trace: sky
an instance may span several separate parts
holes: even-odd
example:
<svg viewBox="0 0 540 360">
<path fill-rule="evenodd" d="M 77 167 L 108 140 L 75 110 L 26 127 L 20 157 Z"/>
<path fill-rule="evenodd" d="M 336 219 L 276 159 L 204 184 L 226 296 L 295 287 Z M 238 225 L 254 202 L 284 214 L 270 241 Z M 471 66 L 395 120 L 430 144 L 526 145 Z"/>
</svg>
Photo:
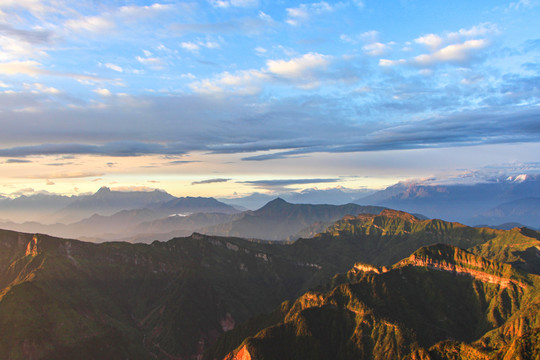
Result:
<svg viewBox="0 0 540 360">
<path fill-rule="evenodd" d="M 192 1 L 0 0 L 0 195 L 7 196 L 45 192 L 68 194 L 92 193 L 103 186 L 119 189 L 163 189 L 177 196 L 233 196 L 309 188 L 380 188 L 409 179 L 482 179 L 495 175 L 540 172 L 540 0 L 498 1 L 387 0 L 311 1 L 222 0 Z"/>
</svg>

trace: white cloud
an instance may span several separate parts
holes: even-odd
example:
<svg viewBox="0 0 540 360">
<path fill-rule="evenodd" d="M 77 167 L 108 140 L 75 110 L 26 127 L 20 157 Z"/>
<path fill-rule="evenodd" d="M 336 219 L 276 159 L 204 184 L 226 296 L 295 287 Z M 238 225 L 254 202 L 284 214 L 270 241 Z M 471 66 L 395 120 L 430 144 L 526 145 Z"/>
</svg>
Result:
<svg viewBox="0 0 540 360">
<path fill-rule="evenodd" d="M 372 56 L 378 56 L 382 55 L 386 53 L 390 50 L 390 46 L 394 44 L 394 43 L 385 44 L 378 42 L 374 42 L 376 43 L 371 43 L 366 45 L 362 48 L 367 55 Z"/>
<path fill-rule="evenodd" d="M 254 7 L 258 6 L 258 0 L 209 0 L 209 2 L 212 6 L 220 8 L 239 7 Z"/>
<path fill-rule="evenodd" d="M 419 55 L 414 58 L 414 63 L 424 66 L 428 66 L 440 63 L 452 63 L 465 64 L 470 61 L 475 54 L 489 45 L 488 41 L 484 39 L 478 40 L 469 40 L 459 44 L 449 45 L 433 53 Z"/>
<path fill-rule="evenodd" d="M 35 76 L 46 73 L 43 69 L 39 67 L 40 63 L 33 61 L 12 61 L 8 62 L 0 63 L 0 74 L 9 75 L 17 75 L 21 74 L 24 75 Z"/>
<path fill-rule="evenodd" d="M 105 66 L 107 68 L 117 72 L 122 72 L 124 71 L 123 68 L 117 65 L 110 63 L 106 63 L 102 66 Z"/>
<path fill-rule="evenodd" d="M 516 10 L 518 10 L 522 8 L 529 8 L 533 6 L 532 2 L 529 0 L 518 0 L 520 1 L 513 2 L 509 4 L 509 9 Z"/>
<path fill-rule="evenodd" d="M 217 42 L 209 40 L 200 40 L 200 39 L 194 42 L 183 42 L 179 45 L 184 49 L 191 52 L 197 52 L 202 48 L 214 49 L 220 47 L 220 44 Z"/>
<path fill-rule="evenodd" d="M 267 49 L 264 48 L 259 46 L 255 48 L 255 52 L 259 55 L 262 55 L 267 53 Z"/>
<path fill-rule="evenodd" d="M 191 84 L 191 88 L 196 92 L 203 93 L 221 93 L 226 91 L 244 95 L 258 93 L 266 82 L 283 82 L 292 83 L 299 88 L 306 89 L 312 89 L 320 85 L 320 80 L 317 73 L 327 67 L 330 63 L 331 57 L 315 53 L 309 53 L 302 56 L 288 60 L 268 60 L 266 63 L 266 68 L 260 70 L 254 69 L 238 71 L 233 74 L 225 72 L 217 76 L 213 79 L 205 79 Z"/>
<path fill-rule="evenodd" d="M 112 94 L 109 89 L 104 88 L 100 88 L 98 89 L 94 89 L 93 92 L 94 92 L 101 96 L 107 97 L 112 95 Z"/>
<path fill-rule="evenodd" d="M 58 3 L 54 2 L 39 0 L 2 0 L 0 3 L 0 10 L 13 9 L 19 10 L 21 9 L 28 12 L 33 15 L 39 18 L 48 13 L 58 13 L 62 11 L 61 7 L 58 7 Z"/>
<path fill-rule="evenodd" d="M 344 34 L 340 35 L 340 40 L 344 41 L 345 42 L 353 44 L 358 44 L 359 42 L 370 43 L 376 43 L 379 35 L 378 31 L 374 30 L 371 30 L 357 35 L 348 35 Z"/>
<path fill-rule="evenodd" d="M 77 32 L 104 33 L 111 31 L 116 26 L 114 22 L 102 16 L 88 16 L 86 17 L 82 17 L 78 19 L 73 19 L 66 21 L 65 25 L 67 29 Z"/>
<path fill-rule="evenodd" d="M 20 39 L 5 37 L 7 36 L 0 36 L 0 61 L 20 60 L 23 58 L 31 58 L 44 57 L 47 55 L 46 52 L 27 42 L 21 41 Z"/>
<path fill-rule="evenodd" d="M 395 65 L 405 64 L 407 60 L 403 59 L 395 60 L 384 59 L 380 59 L 379 62 L 379 66 L 386 67 L 397 66 Z"/>
<path fill-rule="evenodd" d="M 443 43 L 443 39 L 439 36 L 435 34 L 429 34 L 420 37 L 414 40 L 417 43 L 423 44 L 425 45 L 432 50 L 435 50 L 439 48 Z"/>
<path fill-rule="evenodd" d="M 476 39 L 480 37 L 484 37 L 491 34 L 497 34 L 498 32 L 496 25 L 489 23 L 482 23 L 467 29 L 463 28 L 455 32 L 450 32 L 443 35 L 431 34 L 424 35 L 413 40 L 418 44 L 422 44 L 428 47 L 431 51 L 435 51 L 439 49 L 443 46 L 462 42 L 466 40 Z"/>
<path fill-rule="evenodd" d="M 359 37 L 361 40 L 369 42 L 375 42 L 377 39 L 379 35 L 379 32 L 375 30 L 371 30 L 360 34 Z"/>
<path fill-rule="evenodd" d="M 145 17 L 154 15 L 161 12 L 170 11 L 173 7 L 173 5 L 156 3 L 148 6 L 124 6 L 120 7 L 119 11 L 119 15 L 124 16 L 131 19 Z"/>
<path fill-rule="evenodd" d="M 196 52 L 198 51 L 200 47 L 196 43 L 190 42 L 183 42 L 179 45 L 184 49 L 192 52 Z"/>
<path fill-rule="evenodd" d="M 239 71 L 234 74 L 227 72 L 222 73 L 212 80 L 207 79 L 191 84 L 191 88 L 195 91 L 201 93 L 221 93 L 226 91 L 233 91 L 237 94 L 248 95 L 257 93 L 260 91 L 262 82 L 268 79 L 268 75 L 261 71 L 257 70 L 242 70 L 244 71 Z"/>
<path fill-rule="evenodd" d="M 35 83 L 31 84 L 24 83 L 23 85 L 26 89 L 30 89 L 34 93 L 41 93 L 53 95 L 61 93 L 61 91 L 53 87 L 48 87 L 43 84 L 39 83 Z"/>
<path fill-rule="evenodd" d="M 497 26 L 491 23 L 482 23 L 472 27 L 468 29 L 461 29 L 455 33 L 450 33 L 448 37 L 451 39 L 456 36 L 471 37 L 485 36 L 491 34 L 496 34 L 499 32 Z"/>
<path fill-rule="evenodd" d="M 330 62 L 330 57 L 316 53 L 308 53 L 301 57 L 289 60 L 290 61 L 282 60 L 267 60 L 267 66 L 268 72 L 288 78 L 298 78 L 304 76 L 309 72 L 317 69 L 326 67 Z"/>
<path fill-rule="evenodd" d="M 295 8 L 286 8 L 287 18 L 286 22 L 291 25 L 298 26 L 302 22 L 307 21 L 313 15 L 318 15 L 331 12 L 335 9 L 325 1 L 320 1 L 322 2 L 307 4 L 300 4 L 300 6 Z"/>
<path fill-rule="evenodd" d="M 164 61 L 160 58 L 156 57 L 146 57 L 136 56 L 137 61 L 138 61 L 142 64 L 158 70 L 163 69 L 164 65 Z"/>
<path fill-rule="evenodd" d="M 85 82 L 108 81 L 106 79 L 91 75 L 80 74 L 74 73 L 53 71 L 41 68 L 41 64 L 35 61 L 29 60 L 25 61 L 13 61 L 0 63 L 0 74 L 12 76 L 17 75 L 25 75 L 35 77 L 39 75 L 44 75 L 64 77 L 75 79 L 81 82 L 87 81 Z"/>
</svg>

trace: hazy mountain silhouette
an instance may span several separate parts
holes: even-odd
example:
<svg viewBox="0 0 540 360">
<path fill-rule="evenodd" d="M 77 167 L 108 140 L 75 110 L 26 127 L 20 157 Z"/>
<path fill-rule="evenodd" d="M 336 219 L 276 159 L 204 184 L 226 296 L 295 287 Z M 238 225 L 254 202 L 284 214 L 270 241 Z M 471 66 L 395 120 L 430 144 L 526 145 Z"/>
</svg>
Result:
<svg viewBox="0 0 540 360">
<path fill-rule="evenodd" d="M 416 183 L 399 183 L 383 190 L 357 200 L 355 203 L 367 205 L 378 205 L 414 213 L 420 213 L 431 218 L 438 218 L 450 221 L 457 221 L 471 225 L 485 222 L 474 218 L 479 214 L 483 213 L 501 204 L 529 197 L 540 196 L 540 176 L 534 175 L 522 175 L 485 183 L 479 183 L 472 185 L 424 185 Z M 514 222 L 528 223 L 517 218 L 502 218 L 492 224 L 515 221 Z"/>
</svg>

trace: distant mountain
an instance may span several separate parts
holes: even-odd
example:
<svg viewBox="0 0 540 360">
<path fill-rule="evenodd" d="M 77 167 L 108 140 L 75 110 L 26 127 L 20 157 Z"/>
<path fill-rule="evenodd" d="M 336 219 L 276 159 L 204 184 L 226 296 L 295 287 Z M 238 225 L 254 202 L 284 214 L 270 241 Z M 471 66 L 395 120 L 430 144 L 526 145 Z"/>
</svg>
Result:
<svg viewBox="0 0 540 360">
<path fill-rule="evenodd" d="M 276 198 L 261 208 L 255 211 L 248 211 L 241 214 L 238 219 L 228 223 L 200 230 L 204 232 L 215 235 L 230 236 L 268 240 L 294 240 L 296 234 L 318 222 L 333 222 L 349 214 L 372 213 L 379 213 L 384 208 L 372 206 L 360 206 L 355 204 L 333 205 L 291 204 L 280 198 Z"/>
<path fill-rule="evenodd" d="M 509 263 L 531 273 L 539 271 L 540 233 L 525 228 L 508 231 L 472 228 L 439 220 L 422 220 L 403 212 L 385 210 L 379 214 L 362 214 L 343 218 L 324 233 L 310 239 L 301 239 L 291 244 L 259 242 L 197 234 L 187 237 L 149 244 L 107 243 L 100 244 L 6 231 L 0 232 L 0 358 L 13 359 L 123 358 L 138 359 L 200 358 L 204 353 L 225 355 L 242 344 L 255 344 L 250 338 L 274 323 L 279 334 L 283 326 L 295 333 L 308 335 L 283 343 L 290 334 L 289 330 L 275 338 L 275 349 L 289 350 L 293 343 L 294 351 L 277 358 L 311 358 L 295 351 L 313 347 L 323 356 L 331 349 L 338 359 L 367 358 L 386 349 L 391 353 L 398 347 L 405 354 L 413 342 L 429 353 L 451 345 L 451 351 L 472 351 L 470 345 L 461 343 L 481 336 L 498 351 L 501 338 L 512 347 L 512 354 L 530 350 L 528 345 L 534 338 L 534 324 L 540 324 L 538 306 L 530 301 L 539 299 L 535 278 L 500 263 Z M 416 253 L 427 267 L 399 263 L 419 247 L 442 242 L 469 248 L 469 253 L 442 246 Z M 310 335 L 345 347 L 318 347 Z M 286 300 L 293 300 L 313 288 L 321 289 L 320 293 L 310 292 L 295 302 L 278 305 Z M 258 358 L 256 347 L 247 347 L 253 359 L 265 358 L 263 348 Z M 354 268 L 368 275 L 355 274 L 331 277 Z M 266 211 L 288 207 L 279 200 Z M 472 270 L 465 274 L 462 269 L 447 273 L 453 265 Z M 386 271 L 383 267 L 397 262 L 401 265 Z M 358 348 L 366 349 L 363 356 L 356 356 Z M 304 310 L 313 313 L 301 321 Z M 350 344 L 351 325 L 356 338 Z M 359 262 L 376 264 L 372 266 L 354 265 Z M 483 334 L 492 329 L 493 338 Z M 427 346 L 434 340 L 436 348 Z M 497 262 L 480 259 L 478 255 Z M 458 297 L 463 304 L 453 302 Z"/>
<path fill-rule="evenodd" d="M 148 209 L 135 209 L 133 210 L 124 210 L 109 216 L 95 214 L 89 217 L 70 224 L 57 223 L 53 224 L 43 224 L 36 222 L 17 223 L 9 221 L 0 221 L 0 228 L 16 231 L 36 233 L 45 233 L 61 237 L 74 238 L 94 242 L 117 240 L 133 242 L 144 242 L 149 243 L 155 240 L 167 240 L 179 236 L 187 236 L 199 229 L 232 221 L 235 217 L 235 214 L 212 213 L 198 213 L 187 215 L 173 215 L 162 218 L 164 212 Z"/>
<path fill-rule="evenodd" d="M 478 223 L 499 224 L 506 222 L 518 222 L 533 228 L 540 228 L 540 197 L 528 197 L 504 203 L 478 215 L 473 217 L 471 221 L 477 221 Z"/>
<path fill-rule="evenodd" d="M 122 210 L 111 215 L 104 215 L 94 214 L 81 220 L 67 224 L 62 223 L 46 224 L 35 222 L 16 223 L 11 221 L 0 221 L 0 227 L 16 231 L 51 234 L 56 236 L 89 240 L 95 242 L 101 242 L 109 240 L 122 240 L 136 242 L 142 241 L 151 242 L 156 239 L 165 240 L 175 236 L 186 236 L 200 228 L 228 222 L 234 219 L 233 214 L 239 212 L 234 208 L 211 198 L 174 198 L 163 203 L 152 203 L 147 206 L 151 207 L 128 210 Z M 95 200 L 88 203 L 78 202 L 77 206 L 82 210 L 79 214 L 97 209 Z M 99 195 L 106 198 L 105 204 L 117 195 L 106 196 L 107 190 L 102 189 Z M 119 204 L 127 205 L 128 200 L 119 202 Z M 127 193 L 129 199 L 132 194 Z M 97 201 L 99 207 L 101 201 Z M 114 208 L 113 204 L 109 209 Z"/>
<path fill-rule="evenodd" d="M 540 346 L 537 341 L 540 330 L 540 276 L 518 272 L 509 265 L 488 260 L 452 246 L 440 244 L 422 248 L 390 268 L 383 268 L 357 263 L 347 274 L 335 277 L 328 291 L 309 291 L 292 303 L 285 302 L 269 316 L 254 319 L 223 336 L 207 358 L 223 358 L 221 351 L 236 342 L 237 348 L 224 357 L 228 360 L 237 359 L 415 359 L 534 359 L 539 354 Z"/>
<path fill-rule="evenodd" d="M 339 188 L 332 189 L 327 189 L 323 190 L 319 189 L 306 189 L 300 192 L 294 192 L 279 196 L 291 203 L 300 204 L 320 204 L 341 205 L 351 203 L 356 199 L 363 197 L 375 192 L 376 191 L 368 189 L 354 190 Z"/>
<path fill-rule="evenodd" d="M 49 194 L 37 194 L 29 196 L 21 196 L 13 199 L 5 198 L 0 198 L 0 218 L 17 223 L 35 221 L 44 224 L 53 224 L 57 223 L 70 224 L 90 217 L 94 215 L 104 216 L 110 216 L 121 211 L 147 209 L 155 212 L 155 217 L 145 219 L 148 221 L 175 214 L 185 215 L 204 212 L 223 213 L 232 214 L 240 211 L 229 205 L 220 202 L 213 198 L 197 197 L 175 197 L 161 190 L 147 191 L 115 191 L 103 186 L 95 193 L 91 195 L 71 196 L 71 197 Z"/>
<path fill-rule="evenodd" d="M 540 175 L 523 175 L 485 183 L 479 183 L 472 185 L 426 185 L 415 183 L 399 183 L 368 196 L 358 199 L 355 203 L 367 205 L 378 205 L 415 213 L 420 213 L 431 218 L 438 218 L 450 221 L 457 221 L 471 225 L 485 222 L 473 218 L 479 214 L 487 211 L 503 203 L 529 197 L 540 196 Z M 492 224 L 498 224 L 511 221 L 515 221 L 527 224 L 528 223 L 517 218 L 512 220 L 506 219 Z"/>
<path fill-rule="evenodd" d="M 173 215 L 151 221 L 143 222 L 125 232 L 124 240 L 132 242 L 142 242 L 149 243 L 155 240 L 159 240 L 164 241 L 176 237 L 187 236 L 197 231 L 201 233 L 201 229 L 220 224 L 227 223 L 235 219 L 240 214 L 206 213 L 195 213 L 187 216 Z"/>
<path fill-rule="evenodd" d="M 219 200 L 227 204 L 252 210 L 258 209 L 277 197 L 281 198 L 288 202 L 296 204 L 318 204 L 341 205 L 351 203 L 356 199 L 366 196 L 376 191 L 367 189 L 355 189 L 336 188 L 332 189 L 305 189 L 299 192 L 294 192 L 284 193 L 277 195 L 271 195 L 255 193 L 245 197 L 231 198 L 220 198 Z"/>
<path fill-rule="evenodd" d="M 241 212 L 232 206 L 228 205 L 213 198 L 203 197 L 182 197 L 180 198 L 174 198 L 166 202 L 154 204 L 151 208 L 166 216 L 177 214 L 184 215 L 188 215 L 194 213 L 216 213 L 231 214 Z"/>
<path fill-rule="evenodd" d="M 46 216 L 63 208 L 72 202 L 76 197 L 71 197 L 53 194 L 36 194 L 27 196 L 23 195 L 19 197 L 12 199 L 6 197 L 0 198 L 0 218 L 2 218 L 16 222 L 31 221 L 39 221 L 47 223 L 51 223 L 51 219 Z"/>
<path fill-rule="evenodd" d="M 263 206 L 270 201 L 276 196 L 259 193 L 254 193 L 245 197 L 229 198 L 218 198 L 218 200 L 227 204 L 237 207 L 246 208 L 244 209 L 254 210 L 258 209 Z"/>
<path fill-rule="evenodd" d="M 518 228 L 525 227 L 523 224 L 515 222 L 509 222 L 507 223 L 500 224 L 498 225 L 479 224 L 474 226 L 477 227 L 489 227 L 494 229 L 505 230 L 510 230 L 514 228 Z"/>
<path fill-rule="evenodd" d="M 64 223 L 71 223 L 96 214 L 107 216 L 123 210 L 127 210 L 138 209 L 156 205 L 175 199 L 175 197 L 161 190 L 147 191 L 131 191 L 127 192 L 121 191 L 113 191 L 106 187 L 102 187 L 95 193 L 91 195 L 79 196 L 68 205 L 54 214 L 58 221 Z"/>
</svg>

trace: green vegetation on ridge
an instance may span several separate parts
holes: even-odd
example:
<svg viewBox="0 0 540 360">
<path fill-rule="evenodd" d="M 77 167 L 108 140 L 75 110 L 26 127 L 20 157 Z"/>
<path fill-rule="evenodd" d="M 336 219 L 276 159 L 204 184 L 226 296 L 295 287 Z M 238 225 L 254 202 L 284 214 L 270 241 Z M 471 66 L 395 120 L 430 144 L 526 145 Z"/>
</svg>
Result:
<svg viewBox="0 0 540 360">
<path fill-rule="evenodd" d="M 118 242 L 94 244 L 39 235 L 35 243 L 31 235 L 0 230 L 0 333 L 5 334 L 0 341 L 0 357 L 15 359 L 69 358 L 78 353 L 87 358 L 197 358 L 206 350 L 209 358 L 220 358 L 239 346 L 246 339 L 274 348 L 285 337 L 299 357 L 304 350 L 326 354 L 329 348 L 344 359 L 391 351 L 400 356 L 435 353 L 435 348 L 452 337 L 464 351 L 481 335 L 484 348 L 493 347 L 492 352 L 505 351 L 498 339 L 503 338 L 508 344 L 522 336 L 512 349 L 516 352 L 535 337 L 527 332 L 540 325 L 535 314 L 539 310 L 533 290 L 537 288 L 536 278 L 499 263 L 512 263 L 525 271 L 534 270 L 535 257 L 528 256 L 540 243 L 538 233 L 523 229 L 508 231 L 472 228 L 438 220 L 421 220 L 409 214 L 387 210 L 378 215 L 359 214 L 342 219 L 314 238 L 288 243 L 259 242 L 198 234 L 150 244 L 133 244 Z M 462 276 L 403 264 L 390 270 L 381 268 L 371 272 L 357 263 L 390 266 L 406 258 L 420 247 L 443 243 L 470 249 L 470 253 L 451 250 L 459 266 L 479 271 L 486 267 L 491 275 L 516 280 L 502 290 L 501 284 L 486 282 L 469 274 Z M 431 247 L 440 253 L 426 253 L 426 247 L 415 254 L 437 260 L 449 256 L 442 247 Z M 454 312 L 452 302 L 457 298 L 464 299 L 465 312 Z M 474 255 L 482 252 L 491 254 L 476 267 Z M 361 328 L 357 328 L 358 311 L 365 315 Z M 434 331 L 427 331 L 425 321 L 434 321 Z M 256 337 L 257 333 L 275 334 L 270 337 Z M 466 315 L 475 320 L 468 325 Z M 251 351 L 264 351 L 253 345 Z M 410 307 L 412 312 L 398 311 Z M 423 293 L 422 301 L 414 299 Z M 284 300 L 292 301 L 279 307 Z"/>
</svg>

